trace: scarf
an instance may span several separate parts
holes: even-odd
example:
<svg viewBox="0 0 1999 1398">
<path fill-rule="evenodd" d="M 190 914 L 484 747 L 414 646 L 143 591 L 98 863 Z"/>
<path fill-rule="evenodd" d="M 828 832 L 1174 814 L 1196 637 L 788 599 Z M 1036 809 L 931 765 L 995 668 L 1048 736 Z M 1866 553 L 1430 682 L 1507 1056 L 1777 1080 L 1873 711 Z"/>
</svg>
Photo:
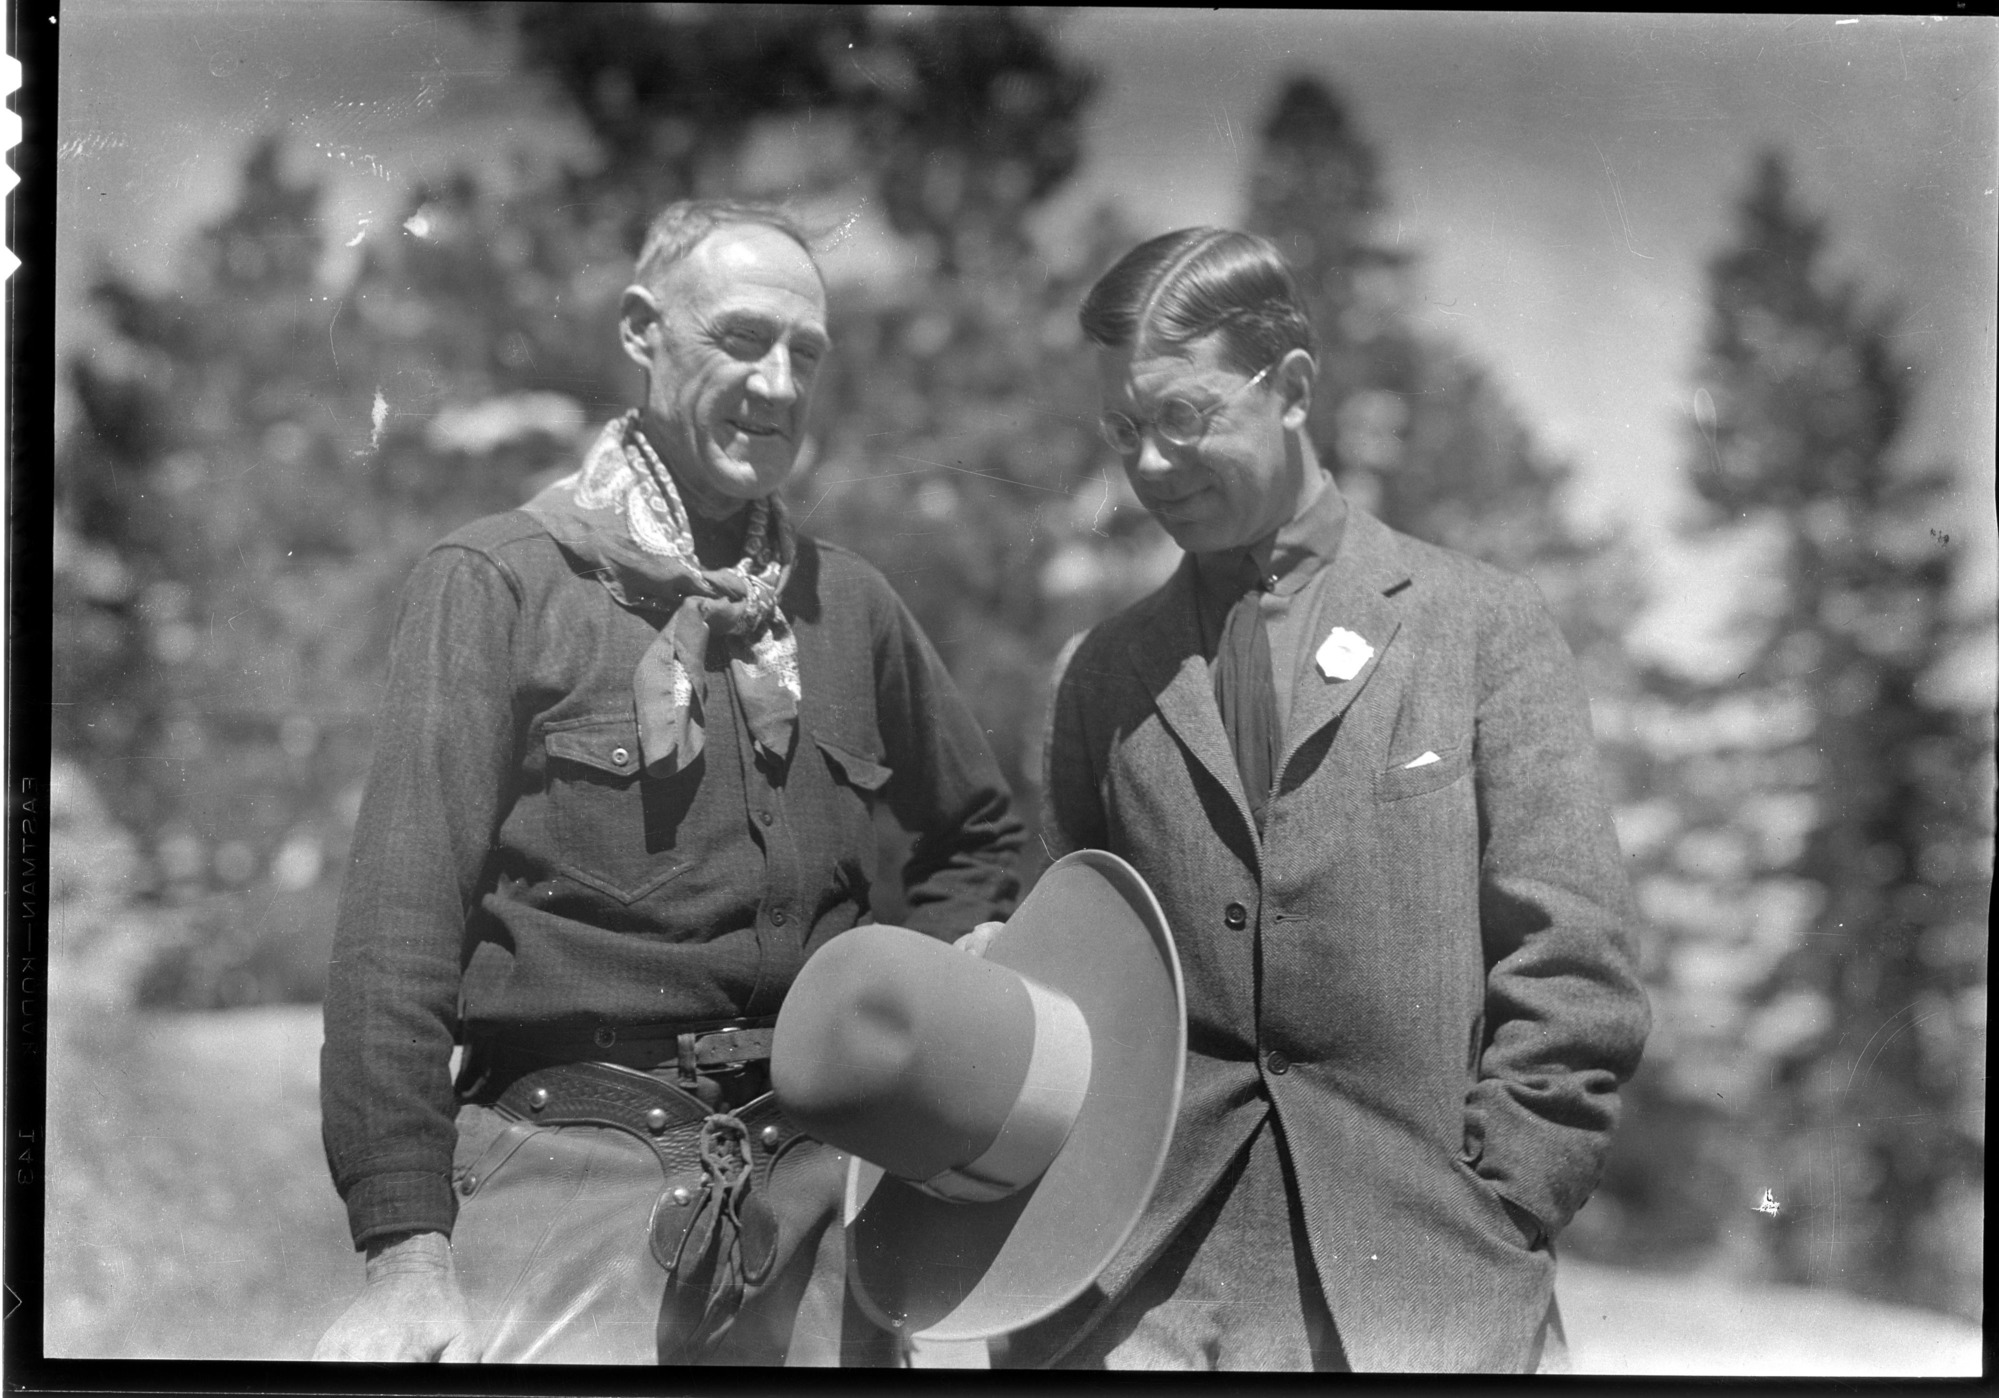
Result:
<svg viewBox="0 0 1999 1398">
<path fill-rule="evenodd" d="M 549 486 L 522 507 L 543 525 L 562 550 L 605 586 L 620 606 L 666 618 L 635 671 L 633 685 L 642 763 L 647 770 L 667 774 L 686 768 L 702 752 L 708 703 L 706 659 L 711 641 L 718 637 L 727 655 L 730 680 L 758 749 L 780 764 L 788 760 L 795 735 L 801 690 L 795 637 L 778 603 L 794 557 L 794 539 L 781 503 L 774 496 L 751 503 L 741 559 L 727 568 L 704 568 L 697 555 L 688 514 L 667 468 L 647 441 L 635 410 L 605 426 L 576 472 Z"/>
</svg>

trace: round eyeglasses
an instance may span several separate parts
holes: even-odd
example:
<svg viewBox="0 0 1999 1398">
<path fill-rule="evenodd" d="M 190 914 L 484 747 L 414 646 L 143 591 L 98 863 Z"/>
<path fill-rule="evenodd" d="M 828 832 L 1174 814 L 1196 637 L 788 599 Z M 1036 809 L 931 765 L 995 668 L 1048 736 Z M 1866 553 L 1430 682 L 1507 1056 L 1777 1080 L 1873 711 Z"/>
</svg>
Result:
<svg viewBox="0 0 1999 1398">
<path fill-rule="evenodd" d="M 1137 420 L 1122 412 L 1109 410 L 1099 417 L 1099 429 L 1106 443 L 1122 454 L 1133 454 L 1141 449 L 1144 429 L 1149 425 L 1165 443 L 1184 447 L 1196 444 L 1206 432 L 1209 417 L 1265 378 L 1277 365 L 1272 363 L 1210 407 L 1201 409 L 1181 397 L 1166 398 L 1151 421 Z"/>
</svg>

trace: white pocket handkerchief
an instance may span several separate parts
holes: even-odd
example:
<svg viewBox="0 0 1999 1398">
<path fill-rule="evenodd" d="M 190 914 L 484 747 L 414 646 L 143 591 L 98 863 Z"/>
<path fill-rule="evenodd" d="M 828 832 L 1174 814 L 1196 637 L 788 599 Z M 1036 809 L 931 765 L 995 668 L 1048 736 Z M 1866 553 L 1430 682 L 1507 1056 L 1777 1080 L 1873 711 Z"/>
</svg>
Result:
<svg viewBox="0 0 1999 1398">
<path fill-rule="evenodd" d="M 1327 678 L 1339 681 L 1351 680 L 1363 669 L 1374 654 L 1373 647 L 1361 636 L 1343 627 L 1334 627 L 1314 656 L 1317 666 Z"/>
<path fill-rule="evenodd" d="M 1435 763 L 1440 760 L 1439 755 L 1433 751 L 1426 750 L 1422 755 L 1402 765 L 1404 770 L 1415 769 Z"/>
</svg>

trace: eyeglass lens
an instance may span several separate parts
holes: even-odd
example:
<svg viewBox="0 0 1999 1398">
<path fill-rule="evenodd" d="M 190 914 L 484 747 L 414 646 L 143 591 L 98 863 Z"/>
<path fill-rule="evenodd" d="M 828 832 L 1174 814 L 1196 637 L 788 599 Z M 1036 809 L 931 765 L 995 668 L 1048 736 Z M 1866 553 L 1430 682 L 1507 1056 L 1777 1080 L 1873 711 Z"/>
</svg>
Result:
<svg viewBox="0 0 1999 1398">
<path fill-rule="evenodd" d="M 1165 401 L 1152 422 L 1160 438 L 1173 445 L 1190 446 L 1199 441 L 1206 429 L 1208 414 L 1217 410 L 1270 373 L 1267 367 L 1227 396 L 1222 402 L 1205 411 L 1180 398 L 1171 398 Z M 1139 424 L 1123 413 L 1112 411 L 1102 415 L 1099 422 L 1101 434 L 1112 448 L 1126 454 L 1140 449 L 1143 431 Z"/>
</svg>

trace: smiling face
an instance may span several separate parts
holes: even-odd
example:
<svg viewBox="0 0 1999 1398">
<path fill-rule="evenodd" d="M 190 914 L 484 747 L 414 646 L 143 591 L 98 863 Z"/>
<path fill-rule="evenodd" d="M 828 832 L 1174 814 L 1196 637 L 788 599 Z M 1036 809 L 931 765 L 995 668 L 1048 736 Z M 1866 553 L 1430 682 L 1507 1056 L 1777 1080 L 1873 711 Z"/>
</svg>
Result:
<svg viewBox="0 0 1999 1398">
<path fill-rule="evenodd" d="M 691 507 L 712 518 L 730 513 L 747 501 L 771 495 L 785 482 L 796 458 L 818 370 L 829 347 L 824 289 L 811 260 L 796 242 L 774 228 L 748 223 L 717 229 L 665 272 L 655 287 L 633 286 L 624 295 L 620 334 L 624 348 L 648 373 L 642 420 L 648 437 L 667 464 Z"/>
<path fill-rule="evenodd" d="M 1165 351 L 1152 347 L 1098 349 L 1098 366 L 1102 407 L 1149 425 L 1168 398 L 1182 398 L 1206 414 L 1206 431 L 1196 442 L 1182 447 L 1165 441 L 1148 426 L 1136 451 L 1122 454 L 1123 467 L 1140 500 L 1184 551 L 1200 553 L 1247 546 L 1267 537 L 1292 518 L 1304 501 L 1308 475 L 1319 470 L 1302 432 L 1309 405 L 1312 359 L 1303 349 L 1289 352 L 1262 383 L 1243 389 L 1251 376 L 1222 363 L 1215 336 Z"/>
</svg>

